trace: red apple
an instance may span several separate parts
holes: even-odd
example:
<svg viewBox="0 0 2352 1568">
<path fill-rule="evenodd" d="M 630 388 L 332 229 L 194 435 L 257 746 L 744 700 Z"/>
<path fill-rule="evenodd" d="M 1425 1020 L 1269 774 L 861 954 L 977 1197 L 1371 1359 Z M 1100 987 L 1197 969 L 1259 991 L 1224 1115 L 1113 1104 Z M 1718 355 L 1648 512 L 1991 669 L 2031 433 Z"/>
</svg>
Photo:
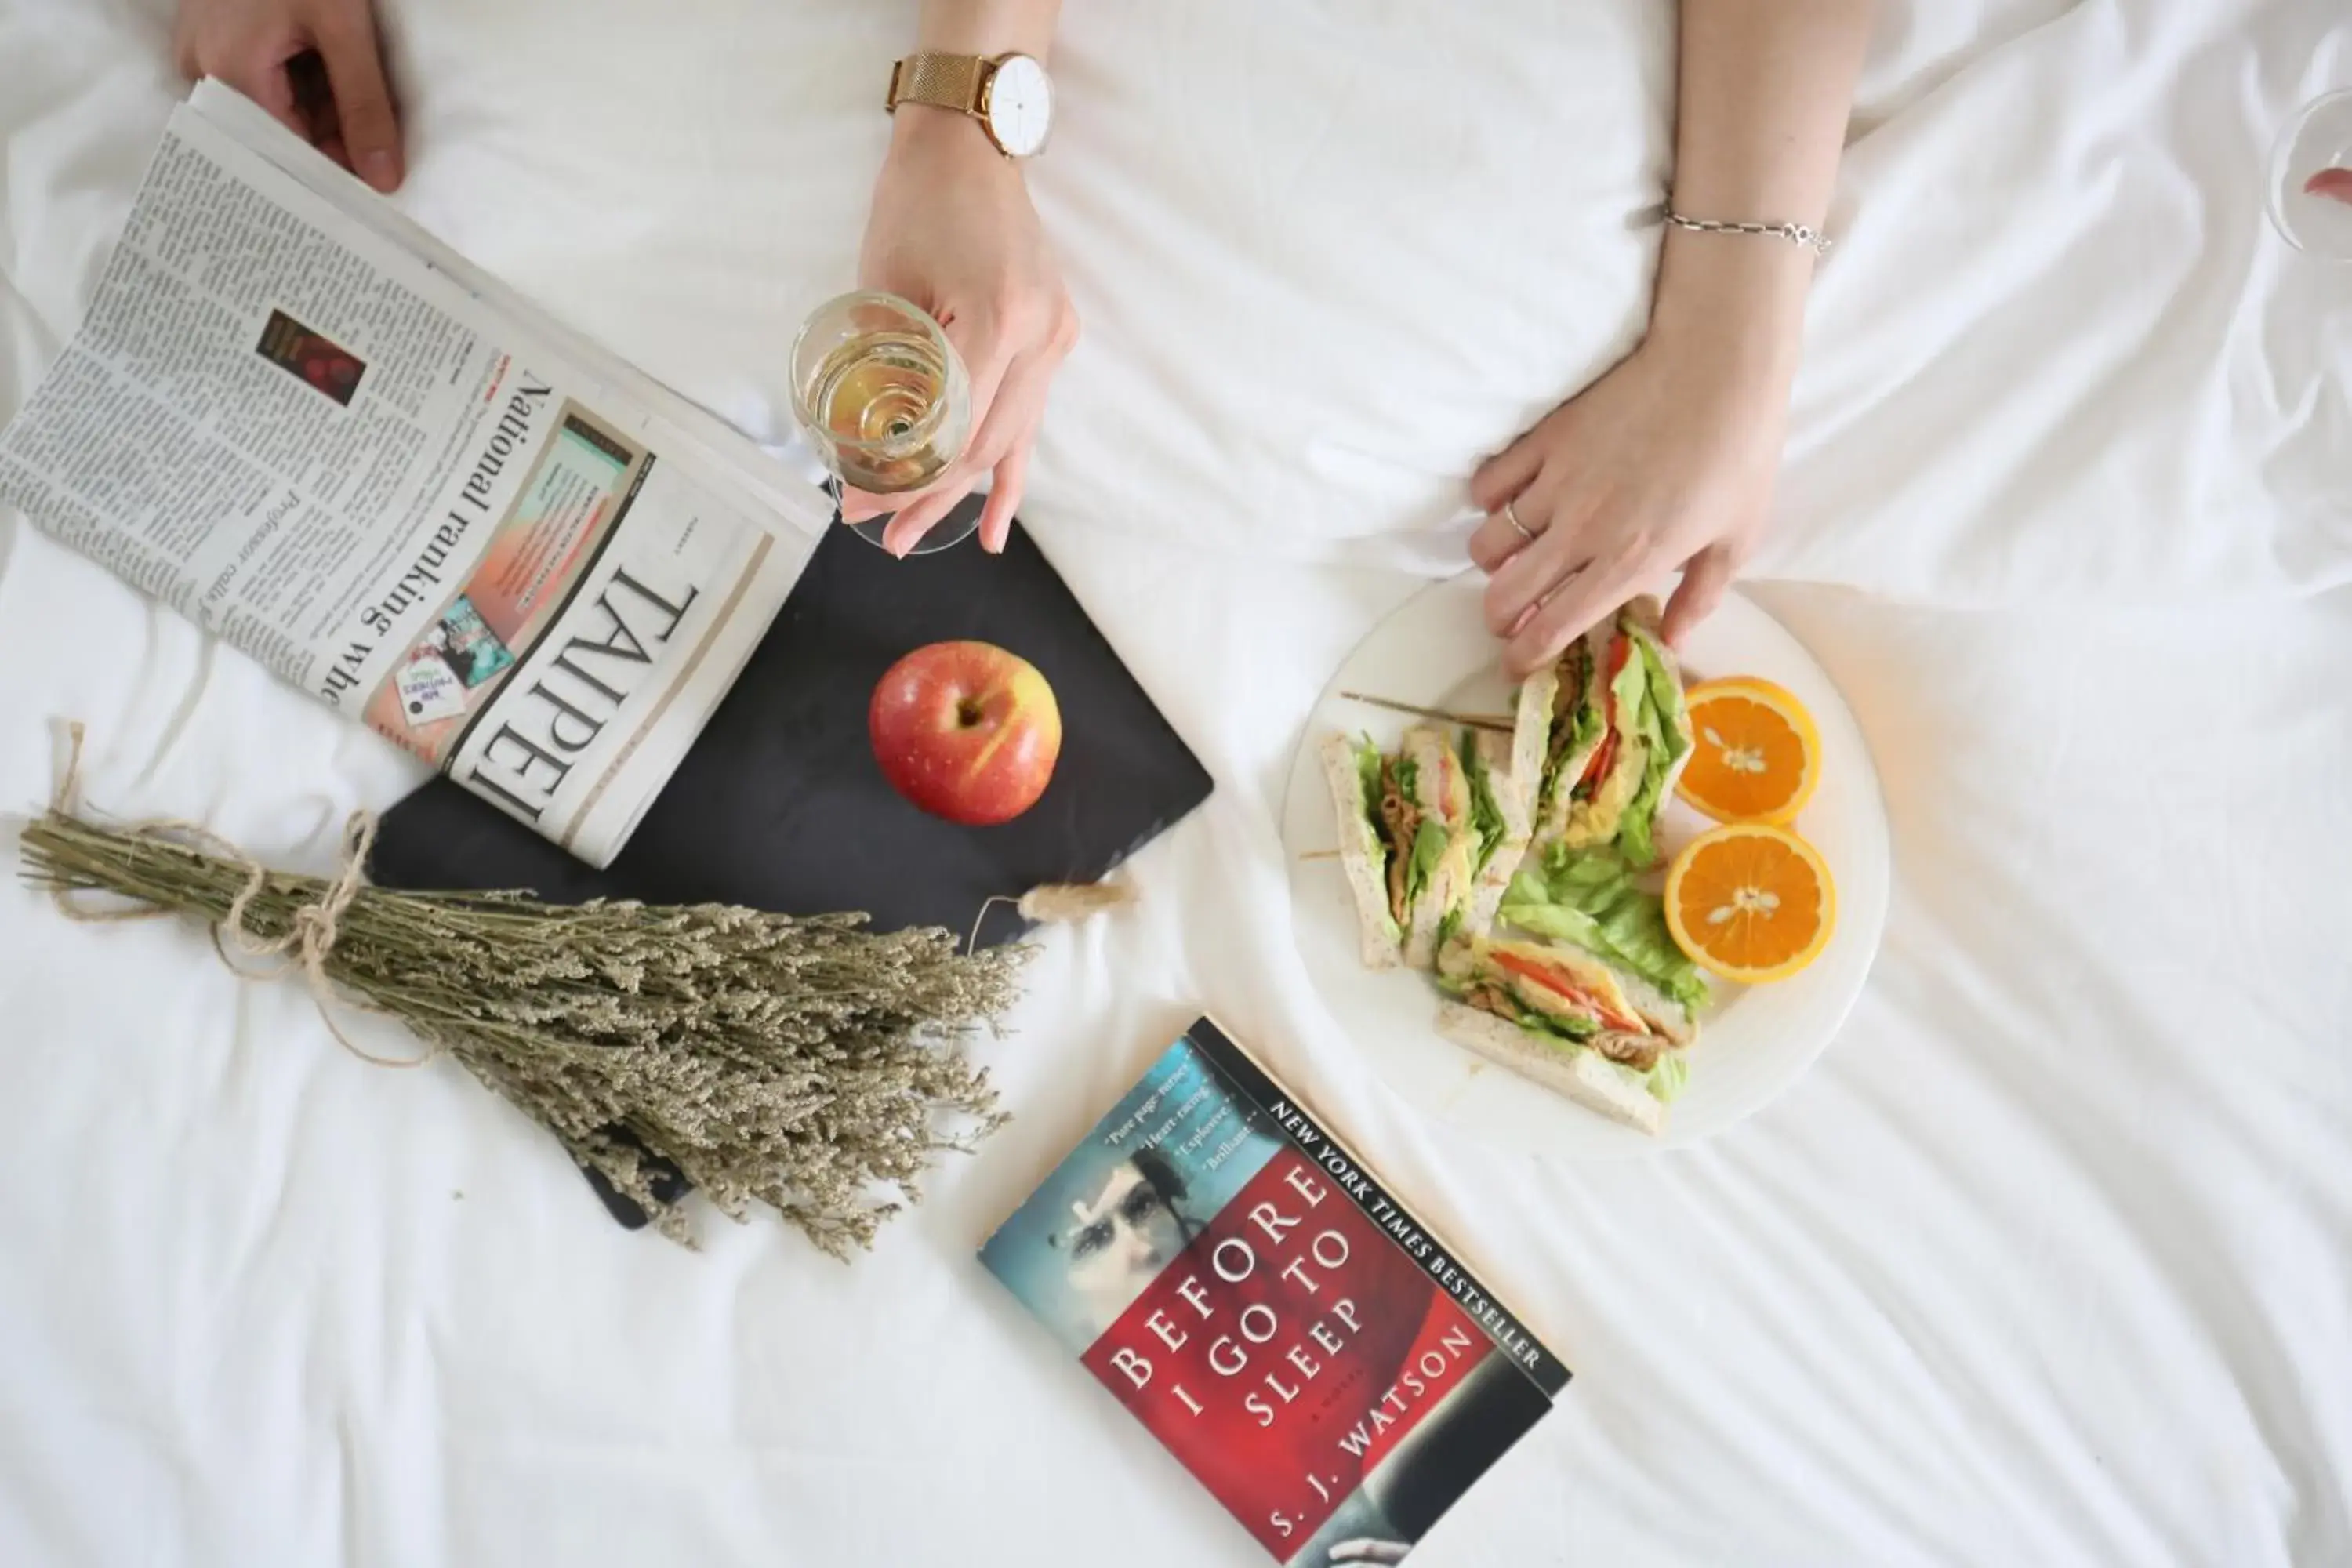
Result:
<svg viewBox="0 0 2352 1568">
<path fill-rule="evenodd" d="M 968 826 L 1007 822 L 1034 805 L 1047 786 L 1060 750 L 1061 719 L 1052 688 L 1034 665 L 1001 647 L 976 640 L 929 644 L 905 656 L 879 680 L 869 704 L 869 736 L 883 773 L 899 793 L 923 811 Z"/>
</svg>

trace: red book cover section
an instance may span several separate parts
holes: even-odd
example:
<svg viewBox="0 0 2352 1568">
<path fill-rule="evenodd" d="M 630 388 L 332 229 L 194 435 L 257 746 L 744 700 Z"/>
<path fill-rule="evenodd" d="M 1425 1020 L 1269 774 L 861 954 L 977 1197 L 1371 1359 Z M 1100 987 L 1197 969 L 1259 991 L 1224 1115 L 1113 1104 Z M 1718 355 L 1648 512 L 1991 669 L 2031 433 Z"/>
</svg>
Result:
<svg viewBox="0 0 2352 1568">
<path fill-rule="evenodd" d="M 1177 1041 L 982 1249 L 982 1259 L 1276 1560 L 1310 1568 L 1353 1561 L 1394 1562 L 1551 1405 L 1569 1372 L 1234 1043 L 1204 1018 Z"/>
</svg>

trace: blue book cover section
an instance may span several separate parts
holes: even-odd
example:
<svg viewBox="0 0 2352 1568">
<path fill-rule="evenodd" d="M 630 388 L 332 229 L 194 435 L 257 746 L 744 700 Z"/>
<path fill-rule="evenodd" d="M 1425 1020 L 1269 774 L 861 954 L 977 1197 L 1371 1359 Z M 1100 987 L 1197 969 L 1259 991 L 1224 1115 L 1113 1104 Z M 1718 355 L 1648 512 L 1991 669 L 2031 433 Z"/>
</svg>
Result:
<svg viewBox="0 0 2352 1568">
<path fill-rule="evenodd" d="M 1083 1355 L 1197 1235 L 1200 1219 L 1223 1209 L 1284 1144 L 1261 1109 L 1239 1095 L 1187 1037 L 1171 1046 L 982 1249 L 982 1262 L 1075 1356 Z"/>
</svg>

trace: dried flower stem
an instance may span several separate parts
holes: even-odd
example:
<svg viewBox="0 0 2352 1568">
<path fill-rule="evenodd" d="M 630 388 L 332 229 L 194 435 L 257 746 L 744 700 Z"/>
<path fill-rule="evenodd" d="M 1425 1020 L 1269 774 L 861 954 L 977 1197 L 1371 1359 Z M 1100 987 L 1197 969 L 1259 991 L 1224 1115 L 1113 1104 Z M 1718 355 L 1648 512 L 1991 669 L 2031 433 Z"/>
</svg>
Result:
<svg viewBox="0 0 2352 1568">
<path fill-rule="evenodd" d="M 919 1177 L 939 1150 L 967 1150 L 1004 1120 L 984 1071 L 968 1062 L 962 1042 L 1014 1001 L 1023 950 L 1000 948 L 966 955 L 945 931 L 867 931 L 863 914 L 791 918 L 725 905 L 647 906 L 627 900 L 551 906 L 521 893 L 411 893 L 362 886 L 337 913 L 318 968 L 343 998 L 393 1016 L 553 1131 L 574 1158 L 646 1209 L 668 1237 L 693 1245 L 686 1214 L 656 1195 L 648 1154 L 666 1159 L 733 1218 L 764 1201 L 835 1257 L 870 1244 L 882 1219 L 919 1197 Z M 53 809 L 22 831 L 27 878 L 73 912 L 78 897 L 107 893 L 201 920 L 245 947 L 287 943 L 331 889 L 323 879 L 270 872 L 244 901 L 238 930 L 220 930 L 256 877 L 252 864 L 175 842 L 167 828 L 103 826 Z"/>
</svg>

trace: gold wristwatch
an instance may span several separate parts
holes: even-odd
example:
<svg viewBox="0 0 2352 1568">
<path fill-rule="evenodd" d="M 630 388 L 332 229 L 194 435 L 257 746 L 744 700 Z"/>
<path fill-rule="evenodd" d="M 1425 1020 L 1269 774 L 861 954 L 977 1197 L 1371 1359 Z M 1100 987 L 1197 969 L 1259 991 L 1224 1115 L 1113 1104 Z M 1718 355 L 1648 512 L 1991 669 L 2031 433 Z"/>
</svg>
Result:
<svg viewBox="0 0 2352 1568">
<path fill-rule="evenodd" d="M 885 108 L 893 114 L 901 103 L 913 102 L 955 110 L 976 118 L 995 147 L 1007 157 L 1029 157 L 1042 150 L 1050 132 L 1053 108 L 1051 82 L 1041 64 L 1028 54 L 1008 53 L 991 58 L 924 52 L 897 61 L 893 68 Z"/>
</svg>

